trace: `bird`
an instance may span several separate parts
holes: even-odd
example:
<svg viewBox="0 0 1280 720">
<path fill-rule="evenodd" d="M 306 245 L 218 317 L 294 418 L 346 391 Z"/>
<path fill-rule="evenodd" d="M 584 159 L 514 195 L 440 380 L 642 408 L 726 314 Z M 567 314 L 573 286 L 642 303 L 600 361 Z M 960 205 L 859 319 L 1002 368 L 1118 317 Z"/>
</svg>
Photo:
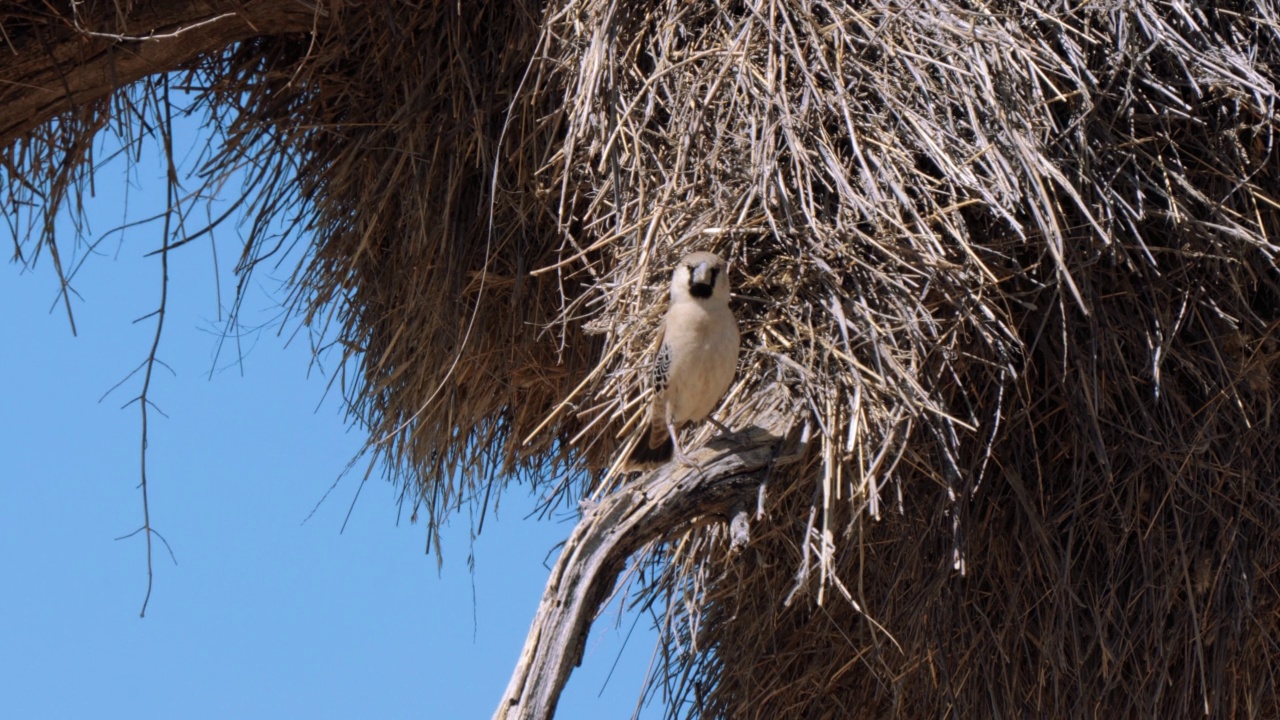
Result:
<svg viewBox="0 0 1280 720">
<path fill-rule="evenodd" d="M 680 448 L 678 432 L 685 424 L 708 419 L 724 432 L 732 432 L 710 415 L 733 381 L 736 373 L 740 344 L 738 323 L 729 305 L 730 294 L 727 264 L 721 257 L 709 252 L 694 252 L 683 257 L 672 271 L 669 305 L 660 329 L 661 343 L 652 368 L 653 399 L 649 407 L 648 434 L 640 439 L 628 458 L 628 465 L 633 469 L 651 468 L 670 461 L 673 456 L 684 465 L 697 466 Z"/>
</svg>

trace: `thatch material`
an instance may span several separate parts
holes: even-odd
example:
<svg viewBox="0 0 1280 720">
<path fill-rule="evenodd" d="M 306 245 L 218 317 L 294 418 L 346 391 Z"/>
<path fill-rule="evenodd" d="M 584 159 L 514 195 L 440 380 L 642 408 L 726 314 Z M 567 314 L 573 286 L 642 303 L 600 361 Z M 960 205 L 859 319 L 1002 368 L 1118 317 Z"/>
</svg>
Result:
<svg viewBox="0 0 1280 720">
<path fill-rule="evenodd" d="M 739 426 L 784 413 L 802 450 L 770 477 L 746 547 L 734 552 L 722 523 L 701 524 L 649 545 L 638 591 L 668 629 L 660 677 L 674 716 L 801 718 L 818 717 L 1279 716 L 1280 472 L 1273 421 L 1280 286 L 1276 265 L 1280 169 L 1274 156 L 1280 15 L 1275 2 L 1050 5 L 913 2 L 581 3 L 331 5 L 316 36 L 260 37 L 200 58 L 188 73 L 222 121 L 225 149 L 210 167 L 251 163 L 263 213 L 294 212 L 316 248 L 298 279 L 298 306 L 314 326 L 334 320 L 358 373 L 343 388 L 378 455 L 434 525 L 461 502 L 492 503 L 491 490 L 510 476 L 544 483 L 552 502 L 613 491 L 627 479 L 603 474 L 634 421 L 664 277 L 670 261 L 691 248 L 721 251 L 735 266 L 744 331 L 744 367 L 720 414 Z M 69 124 L 70 142 L 48 133 L 0 151 L 10 181 L 9 214 L 80 168 L 96 123 Z M 260 258 L 276 241 L 256 235 L 245 258 Z"/>
</svg>

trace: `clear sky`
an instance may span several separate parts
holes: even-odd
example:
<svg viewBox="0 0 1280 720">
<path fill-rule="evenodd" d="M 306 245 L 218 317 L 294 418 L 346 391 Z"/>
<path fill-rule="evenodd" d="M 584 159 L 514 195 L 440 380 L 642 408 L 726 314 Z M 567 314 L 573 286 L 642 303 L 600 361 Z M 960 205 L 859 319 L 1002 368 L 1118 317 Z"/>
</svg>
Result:
<svg viewBox="0 0 1280 720">
<path fill-rule="evenodd" d="M 143 536 L 115 540 L 141 526 L 139 410 L 128 402 L 141 388 L 139 375 L 98 401 L 145 358 L 154 333 L 154 319 L 134 320 L 154 311 L 159 303 L 160 258 L 143 256 L 161 246 L 161 226 L 155 223 L 109 234 L 121 222 L 149 217 L 163 208 L 162 167 L 153 154 L 131 171 L 118 159 L 99 171 L 86 237 L 104 240 L 75 276 L 73 306 L 78 335 L 73 338 L 47 252 L 30 271 L 14 263 L 0 269 L 0 452 L 0 569 L 0 718 L 488 718 L 496 707 L 528 630 L 557 544 L 569 534 L 573 522 L 526 519 L 535 502 L 521 487 L 510 491 L 473 544 L 469 517 L 457 517 L 444 529 L 444 568 L 425 553 L 426 529 L 398 518 L 393 487 L 373 478 L 361 493 L 344 533 L 339 532 L 357 489 L 360 473 L 342 479 L 312 517 L 304 522 L 365 439 L 345 423 L 337 397 L 324 398 L 328 377 L 310 364 L 310 344 L 294 323 L 281 326 L 283 286 L 292 262 L 255 274 L 242 323 L 263 328 L 242 338 L 243 363 L 232 348 L 213 358 L 235 283 L 231 270 L 242 244 L 233 226 L 171 253 L 168 316 L 158 355 L 173 372 L 157 367 L 151 396 L 168 418 L 151 413 L 148 476 L 152 524 L 170 542 L 177 564 L 157 545 L 154 588 L 145 618 L 138 617 L 147 582 Z M 627 718 L 633 713 L 655 641 L 649 618 L 620 613 L 615 604 L 597 623 L 561 704 L 557 718 Z M 63 222 L 63 264 L 72 265 L 86 253 Z M 179 148 L 197 145 L 193 122 L 180 128 Z M 651 705 L 640 717 L 660 717 L 660 708 Z"/>
</svg>

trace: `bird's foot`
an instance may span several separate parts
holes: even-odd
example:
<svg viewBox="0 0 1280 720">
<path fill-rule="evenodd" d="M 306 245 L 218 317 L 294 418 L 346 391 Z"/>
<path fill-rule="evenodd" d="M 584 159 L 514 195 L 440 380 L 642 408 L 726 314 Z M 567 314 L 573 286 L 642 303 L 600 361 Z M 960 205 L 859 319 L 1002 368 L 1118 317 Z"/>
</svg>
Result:
<svg viewBox="0 0 1280 720">
<path fill-rule="evenodd" d="M 711 416 L 706 419 L 722 433 L 718 439 L 738 444 L 746 439 L 746 431 L 735 431 Z"/>
<path fill-rule="evenodd" d="M 703 473 L 701 466 L 694 460 L 684 453 L 675 428 L 673 424 L 668 422 L 667 427 L 672 443 L 673 453 L 673 457 L 680 465 L 694 468 L 701 476 Z"/>
<path fill-rule="evenodd" d="M 693 459 L 678 448 L 673 451 L 674 459 L 682 465 L 695 468 L 696 470 L 701 471 L 702 469 L 700 465 Z"/>
<path fill-rule="evenodd" d="M 703 468 L 699 463 L 689 456 L 681 452 L 677 452 L 672 456 L 680 466 L 690 468 L 701 478 L 706 479 L 706 474 Z"/>
</svg>

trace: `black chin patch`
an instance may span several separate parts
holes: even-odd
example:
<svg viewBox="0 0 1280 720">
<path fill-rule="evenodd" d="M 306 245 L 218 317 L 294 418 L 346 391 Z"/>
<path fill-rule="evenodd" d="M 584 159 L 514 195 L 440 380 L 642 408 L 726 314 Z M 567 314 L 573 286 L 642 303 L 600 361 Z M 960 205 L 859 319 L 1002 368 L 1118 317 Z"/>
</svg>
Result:
<svg viewBox="0 0 1280 720">
<path fill-rule="evenodd" d="M 704 283 L 697 283 L 691 282 L 689 288 L 691 296 L 702 299 L 710 298 L 713 293 L 713 285 Z"/>
</svg>

